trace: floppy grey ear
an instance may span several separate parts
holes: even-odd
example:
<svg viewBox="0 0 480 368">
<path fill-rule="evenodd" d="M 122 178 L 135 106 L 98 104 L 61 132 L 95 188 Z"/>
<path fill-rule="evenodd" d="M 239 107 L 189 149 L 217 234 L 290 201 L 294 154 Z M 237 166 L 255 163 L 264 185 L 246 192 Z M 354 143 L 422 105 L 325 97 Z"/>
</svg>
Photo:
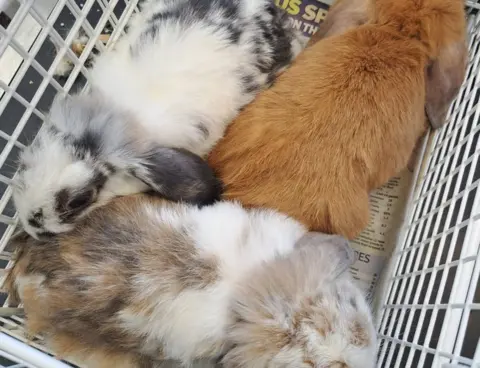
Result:
<svg viewBox="0 0 480 368">
<path fill-rule="evenodd" d="M 425 110 L 430 124 L 433 129 L 437 129 L 441 127 L 445 124 L 449 107 L 457 95 L 465 77 L 468 55 L 468 49 L 465 42 L 457 42 L 442 49 L 437 59 L 432 62 L 427 68 L 426 75 L 426 103 Z"/>
<path fill-rule="evenodd" d="M 316 232 L 309 232 L 299 239 L 295 245 L 296 248 L 309 247 L 315 247 L 316 252 L 320 253 L 321 261 L 319 267 L 325 267 L 322 271 L 330 273 L 332 279 L 333 279 L 344 273 L 353 263 L 355 258 L 355 254 L 347 239 L 338 235 L 333 235 Z M 328 265 L 329 269 L 325 269 Z"/>
<path fill-rule="evenodd" d="M 366 23 L 368 19 L 367 0 L 337 0 L 331 6 L 324 20 L 319 26 L 317 32 L 312 37 L 309 43 L 309 45 L 313 44 L 323 38 L 343 33 L 350 29 Z"/>
<path fill-rule="evenodd" d="M 130 170 L 133 175 L 148 185 L 153 191 L 170 200 L 179 201 L 201 205 L 208 205 L 220 199 L 222 192 L 222 184 L 204 159 L 184 149 L 164 147 L 158 147 L 151 150 L 142 157 L 141 161 Z"/>
</svg>

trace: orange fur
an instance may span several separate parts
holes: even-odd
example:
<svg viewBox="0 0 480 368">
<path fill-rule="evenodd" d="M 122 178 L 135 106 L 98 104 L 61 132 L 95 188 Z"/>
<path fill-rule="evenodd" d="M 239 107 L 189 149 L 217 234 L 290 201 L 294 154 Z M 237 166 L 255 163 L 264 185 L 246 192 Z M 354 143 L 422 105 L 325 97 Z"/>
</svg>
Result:
<svg viewBox="0 0 480 368">
<path fill-rule="evenodd" d="M 463 2 L 459 0 L 376 0 L 372 5 L 369 22 L 338 35 L 329 36 L 307 48 L 290 68 L 281 75 L 273 87 L 263 93 L 243 111 L 227 130 L 226 135 L 210 155 L 209 162 L 226 185 L 225 198 L 238 200 L 247 206 L 262 206 L 274 208 L 304 222 L 310 229 L 354 238 L 369 222 L 368 191 L 380 186 L 405 167 L 418 139 L 425 131 L 426 84 L 428 89 L 429 75 L 425 72 L 445 51 L 465 44 L 465 27 Z M 464 63 L 452 58 L 448 64 L 463 80 Z M 458 86 L 448 87 L 445 82 L 437 93 L 450 94 Z"/>
</svg>

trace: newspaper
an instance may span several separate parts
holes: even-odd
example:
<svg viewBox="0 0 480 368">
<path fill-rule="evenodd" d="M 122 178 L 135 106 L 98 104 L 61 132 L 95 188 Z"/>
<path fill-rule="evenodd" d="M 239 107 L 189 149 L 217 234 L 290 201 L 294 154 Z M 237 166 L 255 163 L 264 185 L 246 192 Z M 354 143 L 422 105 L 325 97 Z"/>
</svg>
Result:
<svg viewBox="0 0 480 368">
<path fill-rule="evenodd" d="M 324 19 L 333 0 L 274 0 L 276 6 L 286 11 L 291 17 L 294 28 L 302 32 L 302 33 L 306 38 L 310 38 L 318 30 L 318 26 Z"/>
<path fill-rule="evenodd" d="M 350 243 L 356 254 L 356 259 L 351 268 L 352 275 L 366 295 L 368 301 L 373 304 L 376 290 L 379 283 L 382 272 L 386 267 L 397 242 L 398 235 L 401 228 L 410 191 L 413 181 L 413 173 L 421 145 L 417 143 L 417 147 L 411 158 L 408 167 L 382 187 L 375 190 L 370 194 L 370 222 L 366 229 L 355 239 Z M 301 31 L 306 38 L 311 38 L 327 14 L 332 1 L 322 0 L 274 0 L 277 6 L 287 11 L 291 18 L 295 28 Z"/>
<path fill-rule="evenodd" d="M 410 170 L 406 169 L 397 176 L 392 178 L 388 183 L 370 194 L 370 222 L 366 229 L 355 239 L 351 241 L 351 245 L 355 252 L 356 258 L 354 263 L 351 268 L 351 272 L 354 278 L 365 293 L 368 301 L 372 304 L 375 294 L 376 288 L 382 273 L 395 247 L 398 234 L 402 224 L 405 211 L 405 207 L 412 182 L 413 174 Z"/>
<path fill-rule="evenodd" d="M 355 250 L 356 258 L 355 262 L 351 268 L 351 273 L 365 293 L 368 301 L 373 304 L 381 277 L 399 240 L 399 234 L 404 220 L 406 207 L 415 179 L 414 170 L 420 163 L 425 142 L 422 136 L 418 141 L 406 168 L 396 176 L 390 179 L 388 183 L 370 193 L 370 220 L 366 229 L 355 239 L 351 242 L 351 246 Z"/>
</svg>

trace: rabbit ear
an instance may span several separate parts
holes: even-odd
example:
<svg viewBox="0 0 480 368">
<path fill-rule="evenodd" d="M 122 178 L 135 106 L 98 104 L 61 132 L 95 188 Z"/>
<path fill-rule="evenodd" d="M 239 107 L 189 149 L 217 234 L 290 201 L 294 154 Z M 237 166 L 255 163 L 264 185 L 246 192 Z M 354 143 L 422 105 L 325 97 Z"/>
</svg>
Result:
<svg viewBox="0 0 480 368">
<path fill-rule="evenodd" d="M 468 52 L 467 45 L 463 42 L 458 42 L 442 49 L 437 59 L 432 62 L 427 68 L 426 75 L 426 114 L 433 129 L 437 129 L 441 127 L 445 124 L 449 107 L 459 91 L 465 77 Z"/>
<path fill-rule="evenodd" d="M 323 270 L 332 274 L 332 280 L 345 272 L 352 264 L 355 258 L 354 250 L 351 248 L 347 239 L 338 235 L 332 235 L 316 232 L 309 232 L 299 239 L 295 245 L 295 247 L 315 247 L 315 250 L 321 254 L 322 261 L 319 263 L 330 266 L 329 270 Z"/>
<path fill-rule="evenodd" d="M 323 38 L 342 33 L 350 29 L 363 24 L 367 22 L 368 15 L 367 12 L 367 0 L 337 0 L 330 8 L 324 21 L 319 26 L 318 30 L 312 37 L 309 44 L 313 44 Z"/>
<path fill-rule="evenodd" d="M 134 176 L 144 182 L 153 190 L 169 200 L 180 201 L 201 205 L 205 205 L 210 204 L 219 199 L 222 193 L 222 185 L 219 179 L 215 175 L 212 169 L 208 166 L 207 162 L 200 157 L 188 151 L 183 149 L 163 147 L 159 147 L 152 150 L 147 154 L 143 156 L 140 162 L 136 164 L 130 171 Z"/>
</svg>

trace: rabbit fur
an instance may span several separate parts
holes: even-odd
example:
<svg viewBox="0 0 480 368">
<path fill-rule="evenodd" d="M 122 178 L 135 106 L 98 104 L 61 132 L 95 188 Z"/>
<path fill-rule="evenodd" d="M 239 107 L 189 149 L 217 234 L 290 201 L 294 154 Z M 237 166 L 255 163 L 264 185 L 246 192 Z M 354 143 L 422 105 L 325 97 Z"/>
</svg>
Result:
<svg viewBox="0 0 480 368">
<path fill-rule="evenodd" d="M 312 43 L 279 78 L 273 87 L 265 91 L 237 117 L 227 130 L 225 136 L 210 154 L 208 161 L 224 184 L 224 198 L 238 200 L 247 207 L 263 206 L 275 209 L 301 221 L 311 230 L 339 234 L 351 239 L 367 226 L 369 219 L 369 192 L 405 168 L 416 144 L 427 128 L 425 113 L 433 126 L 438 127 L 444 123 L 449 104 L 457 93 L 464 77 L 467 57 L 464 3 L 460 0 L 378 0 L 368 3 L 368 23 L 355 27 L 358 18 L 345 18 L 345 12 L 352 11 L 346 2 L 341 1 L 325 20 L 327 26 L 335 27 L 337 17 L 344 25 L 337 27 L 339 32 Z M 357 12 L 359 1 L 352 1 L 352 5 Z M 345 19 L 351 19 L 354 23 L 350 25 Z M 325 35 L 330 30 L 322 28 Z"/>
<path fill-rule="evenodd" d="M 53 103 L 44 129 L 39 132 L 38 138 L 21 156 L 14 192 L 14 199 L 22 224 L 27 232 L 35 237 L 63 232 L 73 228 L 75 221 L 97 206 L 103 205 L 115 196 L 151 190 L 171 200 L 180 200 L 201 205 L 212 203 L 220 196 L 221 186 L 206 163 L 197 156 L 205 156 L 222 135 L 227 125 L 260 90 L 270 85 L 275 78 L 302 50 L 305 41 L 292 27 L 286 14 L 275 6 L 271 0 L 151 0 L 142 3 L 142 11 L 133 17 L 127 33 L 113 48 L 99 55 L 90 71 L 90 91 L 84 95 L 58 96 Z"/>
<path fill-rule="evenodd" d="M 194 359 L 218 358 L 225 367 L 335 367 L 366 368 L 374 366 L 376 336 L 369 308 L 347 269 L 355 257 L 345 238 L 319 233 L 308 233 L 300 223 L 272 210 L 245 210 L 236 202 L 220 202 L 202 207 L 163 200 L 157 197 L 141 194 L 134 196 L 118 197 L 84 217 L 72 231 L 45 240 L 36 240 L 23 232 L 12 239 L 18 255 L 4 282 L 12 303 L 24 302 L 28 330 L 33 334 L 42 331 L 50 348 L 59 356 L 83 362 L 89 367 L 158 367 L 161 359 L 173 359 L 187 365 Z"/>
</svg>

